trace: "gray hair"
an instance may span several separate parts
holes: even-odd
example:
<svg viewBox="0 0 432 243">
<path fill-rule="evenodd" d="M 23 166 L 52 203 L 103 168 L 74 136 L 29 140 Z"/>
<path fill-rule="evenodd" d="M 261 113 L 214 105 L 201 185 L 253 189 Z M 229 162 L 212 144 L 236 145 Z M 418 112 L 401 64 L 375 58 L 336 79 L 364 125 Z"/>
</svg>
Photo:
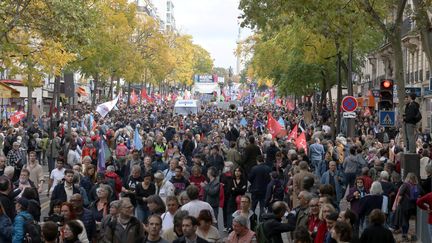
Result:
<svg viewBox="0 0 432 243">
<path fill-rule="evenodd" d="M 118 209 L 120 206 L 120 200 L 115 200 L 110 203 L 110 207 L 114 207 Z"/>
<path fill-rule="evenodd" d="M 389 173 L 386 171 L 382 171 L 380 174 L 380 178 L 385 180 L 389 180 Z"/>
<path fill-rule="evenodd" d="M 373 195 L 381 195 L 383 192 L 383 190 L 380 182 L 376 181 L 372 183 L 370 190 L 370 194 Z"/>
<path fill-rule="evenodd" d="M 233 222 L 235 222 L 241 225 L 242 226 L 247 227 L 247 218 L 241 215 L 236 216 L 233 220 Z"/>
<path fill-rule="evenodd" d="M 13 166 L 6 166 L 4 170 L 4 175 L 8 176 L 7 177 L 15 175 L 14 174 L 15 170 Z"/>
</svg>

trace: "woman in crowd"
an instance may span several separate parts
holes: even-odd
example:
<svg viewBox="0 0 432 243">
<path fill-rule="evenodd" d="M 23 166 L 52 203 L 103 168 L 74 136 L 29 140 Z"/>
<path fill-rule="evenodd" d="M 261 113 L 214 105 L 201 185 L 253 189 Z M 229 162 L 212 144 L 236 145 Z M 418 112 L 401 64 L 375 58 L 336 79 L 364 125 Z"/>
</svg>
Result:
<svg viewBox="0 0 432 243">
<path fill-rule="evenodd" d="M 307 226 L 308 224 L 308 230 L 313 240 L 316 236 L 318 231 L 319 226 L 323 223 L 319 216 L 320 210 L 319 203 L 319 199 L 317 198 L 312 198 L 309 203 L 309 216 Z"/>
<path fill-rule="evenodd" d="M 99 188 L 97 188 L 96 193 L 97 193 L 97 197 L 96 201 L 92 202 L 89 207 L 91 211 L 96 222 L 96 227 L 97 231 L 100 231 L 101 222 L 104 217 L 108 214 L 110 202 L 112 191 L 111 187 L 105 184 L 101 184 Z"/>
<path fill-rule="evenodd" d="M 326 221 L 327 216 L 331 214 L 336 212 L 335 208 L 330 204 L 326 203 L 323 203 L 320 208 L 320 212 L 319 217 L 322 223 L 318 226 L 317 232 L 316 236 L 314 240 L 315 243 L 320 243 L 324 242 L 328 229 Z"/>
<path fill-rule="evenodd" d="M 190 203 L 190 200 L 186 192 L 187 191 L 184 191 L 180 193 L 178 197 L 179 198 L 179 202 L 180 206 L 182 206 L 188 203 L 189 201 Z"/>
<path fill-rule="evenodd" d="M 107 227 L 110 227 L 111 223 L 116 219 L 119 213 L 120 201 L 118 200 L 114 200 L 116 201 L 112 201 L 110 204 L 109 214 L 105 216 L 104 217 L 101 222 L 100 227 L 100 231 L 98 236 L 98 240 L 101 241 L 102 241 L 104 235 Z"/>
<path fill-rule="evenodd" d="M 149 196 L 155 194 L 156 190 L 154 183 L 152 183 L 152 174 L 147 172 L 143 177 L 143 181 L 136 186 L 135 193 L 135 197 L 137 204 L 135 211 L 135 214 L 139 221 L 143 222 L 147 219 L 150 214 L 149 213 L 148 204 L 147 200 Z"/>
<path fill-rule="evenodd" d="M 64 219 L 63 225 L 60 229 L 60 237 L 63 241 L 65 238 L 65 229 L 66 223 L 67 223 L 72 220 L 76 220 L 84 229 L 84 225 L 82 221 L 77 219 L 75 212 L 71 203 L 67 202 L 64 202 L 61 207 L 61 213 Z M 89 240 L 87 234 L 85 230 L 84 230 L 79 234 L 78 235 L 78 239 L 83 243 L 89 243 Z"/>
<path fill-rule="evenodd" d="M 352 230 L 352 239 L 357 240 L 358 240 L 359 237 L 358 232 L 358 228 L 357 215 L 350 209 L 345 210 L 347 211 L 341 211 L 339 214 L 339 216 L 338 221 L 345 222 L 349 224 L 351 226 Z"/>
<path fill-rule="evenodd" d="M 158 195 L 151 195 L 147 197 L 147 204 L 149 211 L 149 215 L 155 214 L 162 215 L 166 210 L 166 206 L 162 198 Z"/>
<path fill-rule="evenodd" d="M 200 193 L 199 194 L 199 199 L 202 200 L 204 196 L 204 191 L 201 185 L 202 182 L 203 184 L 206 180 L 205 176 L 202 175 L 202 171 L 200 166 L 196 165 L 195 164 L 192 168 L 192 174 L 189 178 L 190 183 L 198 188 Z"/>
<path fill-rule="evenodd" d="M 85 166 L 84 173 L 84 175 L 80 182 L 80 186 L 84 188 L 87 193 L 87 195 L 90 195 L 91 190 L 94 185 L 96 181 L 96 167 L 92 164 L 88 164 L 90 165 Z M 84 160 L 86 158 L 85 156 Z"/>
<path fill-rule="evenodd" d="M 365 188 L 363 178 L 359 177 L 357 177 L 354 187 L 350 187 L 348 195 L 347 194 L 346 199 L 349 203 L 350 201 L 350 206 L 351 210 L 355 212 L 358 216 L 359 213 L 360 201 L 360 199 L 366 196 L 369 192 L 370 191 Z"/>
<path fill-rule="evenodd" d="M 209 242 L 217 242 L 220 238 L 220 236 L 217 228 L 212 225 L 213 224 L 211 212 L 208 210 L 201 210 L 197 219 L 199 223 L 198 230 L 197 228 L 196 234 L 200 237 L 208 241 Z"/>
<path fill-rule="evenodd" d="M 360 200 L 359 215 L 358 213 L 360 220 L 361 223 L 360 228 L 362 229 L 366 228 L 368 225 L 368 216 L 373 209 L 383 209 L 387 210 L 389 201 L 387 196 L 383 195 L 382 196 L 383 192 L 382 187 L 380 182 L 376 181 L 375 180 L 372 184 L 369 195 L 367 195 Z M 383 212 L 386 214 L 389 212 L 385 211 Z"/>
<path fill-rule="evenodd" d="M 247 180 L 241 167 L 237 167 L 234 171 L 234 174 L 230 188 L 228 188 L 230 191 L 230 195 L 228 205 L 228 209 L 229 215 L 231 215 L 237 210 L 239 198 L 246 193 L 247 187 Z M 232 218 L 230 217 L 229 216 L 228 223 L 229 228 L 231 228 L 231 224 Z"/>
<path fill-rule="evenodd" d="M 75 220 L 71 220 L 67 222 L 66 223 L 64 227 L 64 238 L 63 243 L 81 243 L 80 239 L 79 241 L 79 235 L 84 231 L 84 227 L 77 221 Z"/>
<path fill-rule="evenodd" d="M 207 183 L 201 183 L 201 185 L 204 189 L 204 201 L 208 202 L 212 207 L 213 208 L 215 217 L 218 218 L 219 207 L 220 201 L 219 203 L 220 189 L 220 184 L 218 178 L 217 179 L 218 173 L 217 168 L 212 166 L 208 169 L 207 174 L 208 179 L 209 177 L 209 182 Z"/>
<path fill-rule="evenodd" d="M 394 203 L 392 209 L 395 213 L 394 223 L 397 228 L 402 227 L 402 236 L 403 240 L 408 240 L 409 220 L 411 216 L 416 214 L 416 204 L 415 200 L 411 200 L 412 196 L 417 198 L 421 193 L 421 189 L 418 185 L 418 179 L 414 173 L 408 173 L 404 182 L 399 189 Z"/>
</svg>

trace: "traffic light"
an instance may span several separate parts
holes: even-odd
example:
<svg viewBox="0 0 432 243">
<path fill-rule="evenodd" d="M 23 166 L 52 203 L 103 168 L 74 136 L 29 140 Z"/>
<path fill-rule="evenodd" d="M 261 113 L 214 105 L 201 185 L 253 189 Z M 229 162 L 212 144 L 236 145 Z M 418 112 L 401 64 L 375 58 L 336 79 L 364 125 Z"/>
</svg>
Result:
<svg viewBox="0 0 432 243">
<path fill-rule="evenodd" d="M 378 104 L 378 110 L 393 110 L 393 93 L 394 81 L 390 79 L 382 79 L 380 82 L 380 100 Z"/>
</svg>

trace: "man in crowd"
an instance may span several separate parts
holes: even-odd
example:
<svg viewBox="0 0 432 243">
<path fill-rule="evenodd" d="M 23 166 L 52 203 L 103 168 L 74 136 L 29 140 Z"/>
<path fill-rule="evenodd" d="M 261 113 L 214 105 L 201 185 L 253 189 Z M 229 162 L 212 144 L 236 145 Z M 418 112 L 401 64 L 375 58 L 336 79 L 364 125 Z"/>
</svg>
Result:
<svg viewBox="0 0 432 243">
<path fill-rule="evenodd" d="M 198 221 L 195 217 L 191 216 L 185 216 L 182 222 L 182 226 L 183 236 L 173 242 L 176 243 L 187 243 L 191 242 L 200 243 L 207 243 L 209 242 L 199 237 L 196 233 L 198 226 Z"/>
</svg>

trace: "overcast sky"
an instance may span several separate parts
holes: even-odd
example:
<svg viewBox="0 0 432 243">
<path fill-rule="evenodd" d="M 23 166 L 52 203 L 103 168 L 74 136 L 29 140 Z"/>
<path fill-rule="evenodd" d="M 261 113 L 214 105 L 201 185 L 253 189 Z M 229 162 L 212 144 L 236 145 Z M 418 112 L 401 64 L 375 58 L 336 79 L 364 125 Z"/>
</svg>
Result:
<svg viewBox="0 0 432 243">
<path fill-rule="evenodd" d="M 183 33 L 192 35 L 195 43 L 200 45 L 210 52 L 216 67 L 227 67 L 232 66 L 235 73 L 236 68 L 236 58 L 234 54 L 239 29 L 238 18 L 240 14 L 238 7 L 239 0 L 173 0 L 174 8 L 174 16 L 176 20 L 176 27 Z M 242 30 L 242 38 L 250 34 L 250 30 Z"/>
</svg>

